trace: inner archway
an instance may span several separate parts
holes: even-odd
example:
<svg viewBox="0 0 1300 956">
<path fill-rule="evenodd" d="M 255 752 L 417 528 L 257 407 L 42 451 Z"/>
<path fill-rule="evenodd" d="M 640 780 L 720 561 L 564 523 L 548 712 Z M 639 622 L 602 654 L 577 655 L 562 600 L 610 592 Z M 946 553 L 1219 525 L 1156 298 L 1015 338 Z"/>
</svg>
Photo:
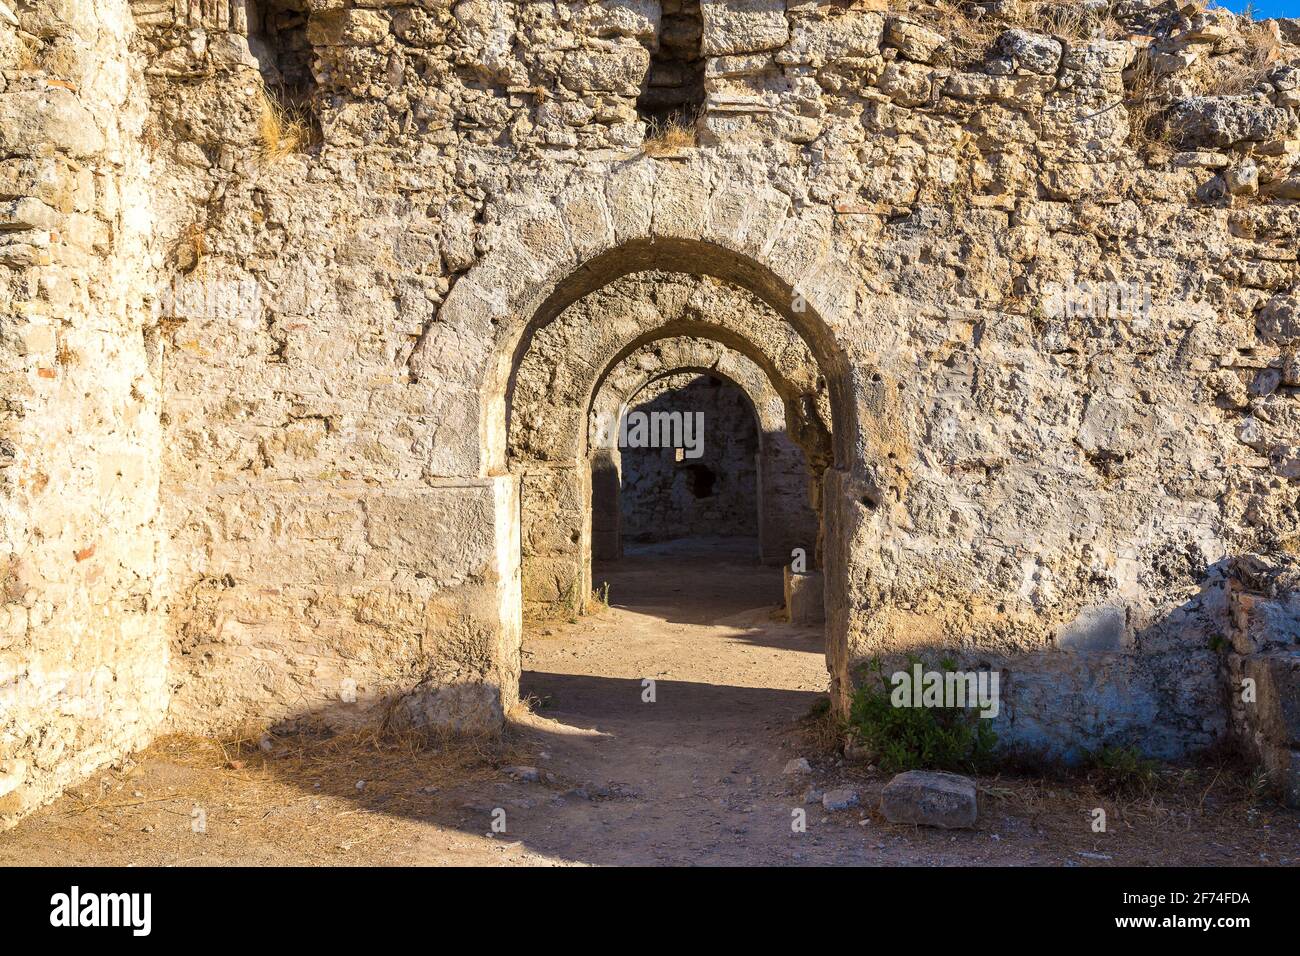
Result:
<svg viewBox="0 0 1300 956">
<path fill-rule="evenodd" d="M 788 430 L 786 404 L 765 371 L 750 358 L 712 339 L 681 336 L 653 340 L 624 356 L 606 375 L 593 402 L 589 444 L 592 473 L 593 557 L 598 560 L 620 558 L 622 525 L 620 494 L 622 482 L 622 454 L 615 431 L 635 402 L 662 379 L 683 375 L 730 383 L 743 398 L 757 425 L 756 488 L 759 555 L 764 565 L 788 565 L 797 548 L 816 556 L 819 528 L 817 505 L 820 497 L 818 464 L 828 442 L 820 432 L 806 447 L 792 439 Z M 720 432 L 707 422 L 703 446 L 710 449 L 708 438 Z M 735 429 L 721 428 L 724 437 Z"/>
<path fill-rule="evenodd" d="M 679 539 L 707 537 L 750 540 L 755 560 L 759 555 L 759 457 L 760 433 L 752 406 L 741 389 L 719 377 L 686 371 L 669 374 L 644 387 L 625 414 L 621 429 L 621 527 L 624 541 L 637 544 L 670 542 Z M 598 513 L 598 503 L 593 497 L 593 514 Z"/>
<path fill-rule="evenodd" d="M 770 506 L 763 509 L 763 557 L 769 564 L 786 564 L 794 547 L 802 548 L 813 566 L 819 564 L 821 535 L 818 526 L 822 477 L 831 459 L 830 397 L 807 344 L 762 300 L 742 288 L 710 277 L 652 271 L 624 276 L 574 302 L 551 321 L 535 329 L 511 379 L 508 433 L 508 469 L 519 478 L 522 594 L 525 608 L 557 606 L 581 613 L 589 600 L 592 535 L 591 481 L 601 482 L 607 459 L 614 455 L 612 476 L 617 470 L 617 428 L 608 427 L 625 413 L 627 401 L 662 375 L 695 368 L 739 385 L 761 423 L 766 474 L 785 478 L 757 489 Z M 610 523 L 597 521 L 596 537 L 607 538 Z M 607 424 L 602 435 L 588 419 L 592 413 Z"/>
</svg>

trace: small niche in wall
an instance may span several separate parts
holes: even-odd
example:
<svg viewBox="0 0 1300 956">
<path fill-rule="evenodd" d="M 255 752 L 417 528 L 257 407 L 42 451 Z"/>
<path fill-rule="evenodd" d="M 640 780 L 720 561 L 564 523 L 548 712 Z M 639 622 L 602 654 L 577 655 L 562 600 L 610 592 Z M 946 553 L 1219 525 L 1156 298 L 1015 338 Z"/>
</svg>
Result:
<svg viewBox="0 0 1300 956">
<path fill-rule="evenodd" d="M 661 130 L 670 125 L 692 126 L 703 108 L 705 63 L 701 50 L 703 23 L 699 0 L 663 0 L 661 21 L 644 87 L 637 104 L 638 112 L 653 130 Z"/>
<path fill-rule="evenodd" d="M 704 465 L 696 464 L 686 465 L 682 470 L 686 473 L 689 488 L 693 497 L 697 499 L 709 498 L 713 496 L 717 477 L 716 473 L 710 468 Z"/>
<path fill-rule="evenodd" d="M 267 88 L 277 93 L 286 105 L 309 106 L 316 84 L 312 68 L 313 50 L 307 38 L 309 13 L 307 0 L 244 0 L 247 17 L 249 48 L 257 62 Z"/>
</svg>

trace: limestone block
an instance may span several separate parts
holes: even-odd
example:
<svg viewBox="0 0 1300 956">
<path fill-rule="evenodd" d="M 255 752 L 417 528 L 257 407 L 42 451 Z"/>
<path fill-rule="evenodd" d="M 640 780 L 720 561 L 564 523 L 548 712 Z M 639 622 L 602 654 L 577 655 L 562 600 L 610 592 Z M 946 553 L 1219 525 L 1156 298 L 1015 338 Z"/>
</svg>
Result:
<svg viewBox="0 0 1300 956">
<path fill-rule="evenodd" d="M 565 55 L 561 81 L 569 88 L 576 91 L 610 92 L 626 96 L 636 96 L 640 90 L 642 80 L 650 65 L 650 52 L 636 40 L 626 39 L 608 51 L 592 50 L 574 51 Z"/>
<path fill-rule="evenodd" d="M 452 9 L 460 39 L 467 49 L 467 60 L 489 76 L 501 80 L 511 78 L 516 71 L 517 63 L 513 55 L 513 45 L 516 26 L 515 5 L 498 3 L 491 0 L 461 0 Z"/>
<path fill-rule="evenodd" d="M 1014 29 L 1003 32 L 998 39 L 996 47 L 1000 54 L 1010 60 L 1014 68 L 1045 75 L 1055 74 L 1060 63 L 1063 48 L 1060 42 L 1054 38 L 1023 30 Z"/>
<path fill-rule="evenodd" d="M 978 815 L 977 793 L 974 781 L 956 774 L 924 771 L 909 771 L 896 776 L 882 789 L 881 812 L 891 823 L 931 826 L 947 829 L 973 827 Z"/>
<path fill-rule="evenodd" d="M 931 63 L 936 55 L 948 42 L 946 36 L 919 24 L 901 17 L 890 17 L 884 33 L 885 42 L 896 49 L 907 59 L 922 63 Z"/>
<path fill-rule="evenodd" d="M 1250 655 L 1288 644 L 1300 643 L 1300 594 L 1280 595 L 1276 597 L 1234 591 L 1231 604 L 1234 622 L 1233 635 L 1234 648 L 1238 653 Z"/>
<path fill-rule="evenodd" d="M 1180 146 L 1185 149 L 1229 147 L 1244 141 L 1259 142 L 1276 138 L 1295 124 L 1288 111 L 1272 106 L 1265 98 L 1219 95 L 1192 97 L 1176 101 L 1170 111 L 1169 128 L 1176 132 Z"/>
<path fill-rule="evenodd" d="M 1130 62 L 1135 54 L 1133 45 L 1125 41 L 1093 40 L 1079 44 L 1069 44 L 1063 55 L 1061 69 L 1063 75 L 1068 76 L 1072 89 L 1096 88 L 1114 90 L 1122 84 L 1121 73 Z"/>
<path fill-rule="evenodd" d="M 886 65 L 878 81 L 879 88 L 895 102 L 903 106 L 920 106 L 932 101 L 935 78 L 934 72 L 925 66 L 905 61 L 895 61 Z"/>
<path fill-rule="evenodd" d="M 661 21 L 661 4 L 655 0 L 607 0 L 601 3 L 590 5 L 579 14 L 578 25 L 592 35 L 603 38 L 617 36 L 647 39 L 653 36 Z"/>
<path fill-rule="evenodd" d="M 824 581 L 822 572 L 811 572 L 795 573 L 787 565 L 784 570 L 784 594 L 787 620 L 793 624 L 808 625 L 821 624 L 825 620 L 824 597 Z"/>
<path fill-rule="evenodd" d="M 1278 294 L 1269 299 L 1259 313 L 1256 322 L 1256 328 L 1261 339 L 1266 342 L 1283 347 L 1291 347 L 1300 346 L 1300 296 L 1285 294 Z"/>
<path fill-rule="evenodd" d="M 521 492 L 525 514 L 538 520 L 527 522 L 522 531 L 522 542 L 526 554 L 566 554 L 574 551 L 575 543 L 587 518 L 589 506 L 584 496 L 582 476 L 573 465 L 549 468 L 536 465 L 521 475 Z"/>
<path fill-rule="evenodd" d="M 786 17 L 784 0 L 701 0 L 701 13 L 705 24 L 701 51 L 707 56 L 720 56 L 751 53 L 776 49 L 784 45 L 791 35 Z"/>
<path fill-rule="evenodd" d="M 19 155 L 42 154 L 51 146 L 80 159 L 89 158 L 104 149 L 105 140 L 93 116 L 76 95 L 67 89 L 52 86 L 39 90 L 20 90 L 0 93 L 0 153 Z"/>
<path fill-rule="evenodd" d="M 613 222 L 616 242 L 623 243 L 649 233 L 654 210 L 654 185 L 657 174 L 657 164 L 648 159 L 629 164 L 608 180 L 606 187 L 606 202 Z"/>
<path fill-rule="evenodd" d="M 850 9 L 843 16 L 830 19 L 798 19 L 793 25 L 789 43 L 775 55 L 776 62 L 789 66 L 803 65 L 820 68 L 844 58 L 858 59 L 872 57 L 878 53 L 884 30 L 884 19 L 879 13 Z"/>
<path fill-rule="evenodd" d="M 374 46 L 389 34 L 389 16 L 382 11 L 357 9 L 320 14 L 309 19 L 308 38 L 313 45 L 326 46 Z"/>
<path fill-rule="evenodd" d="M 776 62 L 771 53 L 757 53 L 728 56 L 709 57 L 706 62 L 705 81 L 714 80 L 758 76 L 771 70 Z"/>
<path fill-rule="evenodd" d="M 0 231 L 9 230 L 39 229 L 49 230 L 58 228 L 64 220 L 62 215 L 38 199 L 32 198 L 24 198 L 0 203 Z"/>
<path fill-rule="evenodd" d="M 483 573 L 495 560 L 494 516 L 492 500 L 487 490 L 477 486 L 456 487 L 451 485 L 433 490 L 397 492 L 373 497 L 364 502 L 366 543 L 379 554 L 387 556 L 395 566 L 418 570 L 437 579 L 442 579 L 450 568 L 458 568 L 461 573 Z"/>
</svg>

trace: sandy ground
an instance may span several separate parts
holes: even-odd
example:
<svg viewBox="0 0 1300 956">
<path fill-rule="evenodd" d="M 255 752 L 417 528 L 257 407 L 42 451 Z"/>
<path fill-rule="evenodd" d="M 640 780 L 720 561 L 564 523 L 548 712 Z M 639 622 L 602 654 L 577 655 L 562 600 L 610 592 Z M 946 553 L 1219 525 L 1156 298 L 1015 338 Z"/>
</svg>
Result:
<svg viewBox="0 0 1300 956">
<path fill-rule="evenodd" d="M 1252 796 L 1237 769 L 1207 766 L 1171 773 L 1156 797 L 1116 800 L 1081 779 L 981 778 L 982 817 L 973 831 L 945 832 L 889 825 L 874 811 L 886 776 L 836 759 L 807 715 L 827 684 L 820 631 L 782 624 L 780 570 L 754 565 L 752 541 L 697 541 L 642 549 L 596 571 L 596 582 L 609 582 L 612 608 L 584 618 L 532 625 L 525 639 L 523 691 L 531 703 L 501 740 L 443 748 L 328 740 L 274 739 L 240 753 L 214 743 L 172 737 L 94 778 L 0 837 L 0 864 L 156 865 L 299 864 L 369 865 L 804 864 L 976 865 L 1300 864 L 1300 815 Z M 861 792 L 861 807 L 832 813 L 807 798 L 807 792 L 845 786 Z M 787 761 L 803 755 L 813 764 L 811 776 L 783 775 Z M 1093 833 L 1091 811 L 1107 809 L 1108 832 Z M 807 817 L 805 833 L 791 827 L 798 809 Z"/>
</svg>

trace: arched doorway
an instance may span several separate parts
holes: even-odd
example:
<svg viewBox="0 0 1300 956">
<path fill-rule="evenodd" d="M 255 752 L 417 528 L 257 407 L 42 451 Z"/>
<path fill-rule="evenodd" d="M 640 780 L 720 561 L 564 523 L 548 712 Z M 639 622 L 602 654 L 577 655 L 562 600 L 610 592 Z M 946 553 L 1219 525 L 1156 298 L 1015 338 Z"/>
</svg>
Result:
<svg viewBox="0 0 1300 956">
<path fill-rule="evenodd" d="M 792 547 L 801 547 L 815 566 L 820 556 L 819 510 L 821 479 L 832 456 L 829 397 L 813 356 L 801 338 L 762 300 L 729 282 L 689 274 L 649 271 L 621 277 L 576 301 L 534 333 L 512 376 L 507 401 L 507 469 L 519 478 L 522 595 L 526 608 L 550 603 L 581 612 L 589 596 L 592 524 L 590 475 L 605 475 L 604 464 L 618 471 L 617 420 L 634 394 L 663 375 L 695 369 L 729 380 L 740 386 L 756 416 L 761 405 L 769 476 L 786 475 L 786 482 L 767 485 L 765 556 L 769 564 L 786 564 Z M 787 487 L 792 464 L 798 474 L 794 488 Z M 796 518 L 791 502 L 806 505 Z"/>
<path fill-rule="evenodd" d="M 615 559 L 621 555 L 622 522 L 621 517 L 622 454 L 617 440 L 619 427 L 645 390 L 666 377 L 677 375 L 705 376 L 728 382 L 744 395 L 757 428 L 757 453 L 755 457 L 757 538 L 761 562 L 775 567 L 788 564 L 796 547 L 815 557 L 820 523 L 817 511 L 820 475 L 806 449 L 791 438 L 787 425 L 786 405 L 765 371 L 745 355 L 712 339 L 684 336 L 652 340 L 629 354 L 609 369 L 593 399 L 588 444 L 592 478 L 592 559 Z M 814 454 L 828 454 L 829 433 L 822 433 L 813 444 Z"/>
<path fill-rule="evenodd" d="M 508 401 L 535 337 L 571 305 L 630 274 L 653 270 L 712 276 L 761 300 L 812 356 L 810 371 L 824 392 L 831 433 L 830 452 L 821 471 L 820 506 L 826 586 L 826 653 L 836 707 L 847 705 L 849 644 L 870 631 L 870 605 L 853 567 L 878 541 L 901 468 L 886 441 L 865 432 L 859 424 L 868 417 L 894 427 L 896 394 L 863 356 L 850 357 L 842 329 L 855 320 L 860 285 L 843 266 L 850 252 L 838 246 L 826 211 L 800 210 L 753 171 L 731 170 L 721 176 L 704 161 L 674 164 L 645 159 L 620 166 L 599 183 L 572 186 L 544 208 L 533 207 L 503 226 L 495 249 L 457 282 L 409 360 L 413 378 L 444 383 L 429 399 L 430 414 L 448 423 L 444 440 L 430 442 L 429 474 L 471 475 L 495 488 L 497 557 L 492 573 L 500 611 L 500 678 L 503 704 L 509 705 L 519 666 L 511 663 L 510 649 L 518 647 L 522 603 L 529 583 L 520 580 L 521 516 L 530 510 L 511 503 L 512 495 L 528 498 L 529 482 L 510 469 L 507 452 L 512 427 Z M 542 459 L 551 468 L 579 469 L 585 402 L 552 408 L 548 428 L 566 437 L 574 454 Z M 578 478 L 578 496 L 554 496 L 576 523 L 577 543 L 590 550 L 589 478 Z M 792 435 L 813 419 L 817 403 L 805 393 L 781 396 L 799 419 Z M 723 329 L 714 333 L 763 364 L 753 341 Z M 629 351 L 668 331 L 643 332 L 625 347 Z M 478 387 L 448 388 L 446 380 L 466 380 L 467 368 Z M 587 340 L 583 348 L 593 356 L 605 355 L 602 344 Z M 585 594 L 589 579 L 574 590 Z"/>
</svg>

